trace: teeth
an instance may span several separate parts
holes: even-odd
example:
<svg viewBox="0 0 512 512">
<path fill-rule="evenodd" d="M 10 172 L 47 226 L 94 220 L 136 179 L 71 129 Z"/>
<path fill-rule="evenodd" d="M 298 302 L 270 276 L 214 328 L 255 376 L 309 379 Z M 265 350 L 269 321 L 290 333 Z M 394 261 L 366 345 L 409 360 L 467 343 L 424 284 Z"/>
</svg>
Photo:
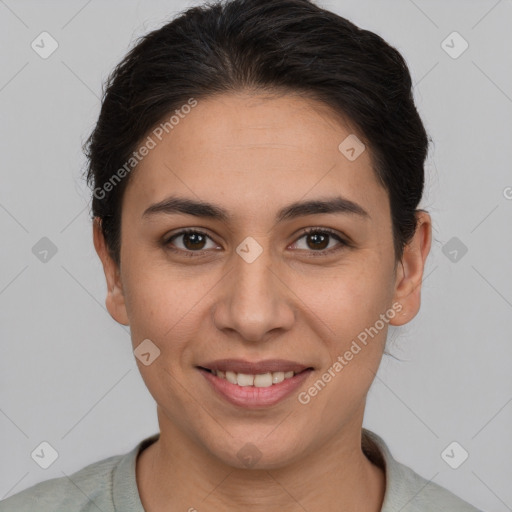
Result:
<svg viewBox="0 0 512 512">
<path fill-rule="evenodd" d="M 247 386 L 253 386 L 255 377 L 254 375 L 244 374 L 240 373 L 238 374 L 237 375 L 237 384 L 244 387 Z"/>
<path fill-rule="evenodd" d="M 272 383 L 275 384 L 279 383 L 283 381 L 285 377 L 285 373 L 283 372 L 273 372 L 272 375 Z"/>
<path fill-rule="evenodd" d="M 227 381 L 233 384 L 237 384 L 237 374 L 234 372 L 229 371 L 225 372 L 225 377 Z M 222 371 L 214 371 L 214 372 L 217 376 L 222 378 Z"/>
<path fill-rule="evenodd" d="M 211 372 L 217 376 L 217 377 L 222 378 L 233 384 L 236 384 L 243 387 L 249 386 L 260 387 L 268 387 L 281 382 L 294 376 L 296 374 L 292 371 L 284 372 L 276 372 L 260 374 L 246 374 L 229 371 L 214 370 Z"/>
<path fill-rule="evenodd" d="M 265 374 L 259 374 L 254 377 L 254 386 L 257 387 L 271 387 L 273 382 L 272 373 L 267 373 Z"/>
</svg>

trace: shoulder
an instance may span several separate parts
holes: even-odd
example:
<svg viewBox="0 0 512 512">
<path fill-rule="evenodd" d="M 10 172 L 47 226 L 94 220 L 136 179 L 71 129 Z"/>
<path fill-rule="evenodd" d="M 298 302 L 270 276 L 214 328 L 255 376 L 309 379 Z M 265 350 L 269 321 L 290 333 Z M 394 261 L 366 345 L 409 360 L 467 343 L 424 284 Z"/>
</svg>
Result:
<svg viewBox="0 0 512 512">
<path fill-rule="evenodd" d="M 77 512 L 85 512 L 102 510 L 104 512 L 110 512 L 115 510 L 113 504 L 113 471 L 125 455 L 117 455 L 91 464 L 70 475 L 43 481 L 0 502 L 0 512 L 52 512 L 56 511 Z"/>
<path fill-rule="evenodd" d="M 386 489 L 381 512 L 393 512 L 397 510 L 404 512 L 433 512 L 449 510 L 453 512 L 481 512 L 476 508 L 441 486 L 422 477 L 409 467 L 395 460 L 383 439 L 376 434 L 363 428 L 363 449 L 369 458 L 376 463 L 385 466 L 386 480 Z"/>
<path fill-rule="evenodd" d="M 403 508 L 403 512 L 429 512 L 450 510 L 450 512 L 482 512 L 470 504 L 443 487 L 422 477 L 410 468 L 402 464 L 395 461 L 396 466 L 395 471 L 400 480 L 392 483 L 392 487 L 395 491 L 395 501 Z"/>
</svg>

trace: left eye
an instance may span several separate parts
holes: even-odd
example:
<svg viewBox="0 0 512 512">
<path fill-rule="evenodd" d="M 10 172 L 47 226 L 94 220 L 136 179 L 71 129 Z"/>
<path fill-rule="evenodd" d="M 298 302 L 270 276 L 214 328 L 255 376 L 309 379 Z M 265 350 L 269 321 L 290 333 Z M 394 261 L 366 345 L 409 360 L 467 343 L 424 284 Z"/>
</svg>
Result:
<svg viewBox="0 0 512 512">
<path fill-rule="evenodd" d="M 298 246 L 300 240 L 305 239 L 306 247 L 295 247 L 299 249 L 312 250 L 315 252 L 322 252 L 329 251 L 333 248 L 330 243 L 333 239 L 338 241 L 338 245 L 342 246 L 347 245 L 341 237 L 329 230 L 315 228 L 317 229 L 312 229 L 303 234 L 294 245 Z"/>
</svg>

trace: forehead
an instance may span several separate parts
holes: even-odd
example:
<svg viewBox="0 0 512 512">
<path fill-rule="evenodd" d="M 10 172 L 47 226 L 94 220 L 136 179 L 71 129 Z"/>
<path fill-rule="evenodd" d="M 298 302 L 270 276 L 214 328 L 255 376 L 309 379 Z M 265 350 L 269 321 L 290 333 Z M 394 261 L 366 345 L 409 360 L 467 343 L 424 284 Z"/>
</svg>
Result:
<svg viewBox="0 0 512 512">
<path fill-rule="evenodd" d="M 174 119 L 174 124 L 159 132 L 160 140 L 150 133 L 157 145 L 139 162 L 125 194 L 130 196 L 129 204 L 141 208 L 176 193 L 202 199 L 222 201 L 226 208 L 254 215 L 258 205 L 290 202 L 329 194 L 342 195 L 356 202 L 367 204 L 369 210 L 387 206 L 387 195 L 375 176 L 369 150 L 365 149 L 355 159 L 346 157 L 354 154 L 343 152 L 359 140 L 347 121 L 333 113 L 326 105 L 294 95 L 272 96 L 239 93 L 221 95 L 200 100 L 190 112 Z M 362 147 L 355 146 L 358 154 Z"/>
</svg>

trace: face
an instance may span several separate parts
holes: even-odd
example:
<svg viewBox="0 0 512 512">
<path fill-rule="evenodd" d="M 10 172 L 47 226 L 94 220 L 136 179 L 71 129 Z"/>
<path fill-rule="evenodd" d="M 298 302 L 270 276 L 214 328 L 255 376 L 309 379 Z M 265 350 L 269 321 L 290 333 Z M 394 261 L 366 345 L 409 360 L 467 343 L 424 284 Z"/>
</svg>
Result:
<svg viewBox="0 0 512 512">
<path fill-rule="evenodd" d="M 291 95 L 269 97 L 240 93 L 201 100 L 140 162 L 124 194 L 121 225 L 121 267 L 117 269 L 107 255 L 99 229 L 95 226 L 95 244 L 105 268 L 109 290 L 107 306 L 114 319 L 130 326 L 134 350 L 145 340 L 147 365 L 137 360 L 143 379 L 158 405 L 161 435 L 173 431 L 214 458 L 232 466 L 244 467 L 244 451 L 256 451 L 260 467 L 279 467 L 320 450 L 344 431 L 360 430 L 366 396 L 381 359 L 388 326 L 406 324 L 418 311 L 422 268 L 430 247 L 430 223 L 427 213 L 421 217 L 418 232 L 397 266 L 394 254 L 389 199 L 373 172 L 369 148 L 356 157 L 338 147 L 348 137 L 358 134 L 321 104 Z M 212 208 L 190 207 L 195 202 L 208 203 Z M 189 200 L 187 208 L 177 200 Z"/>
</svg>

